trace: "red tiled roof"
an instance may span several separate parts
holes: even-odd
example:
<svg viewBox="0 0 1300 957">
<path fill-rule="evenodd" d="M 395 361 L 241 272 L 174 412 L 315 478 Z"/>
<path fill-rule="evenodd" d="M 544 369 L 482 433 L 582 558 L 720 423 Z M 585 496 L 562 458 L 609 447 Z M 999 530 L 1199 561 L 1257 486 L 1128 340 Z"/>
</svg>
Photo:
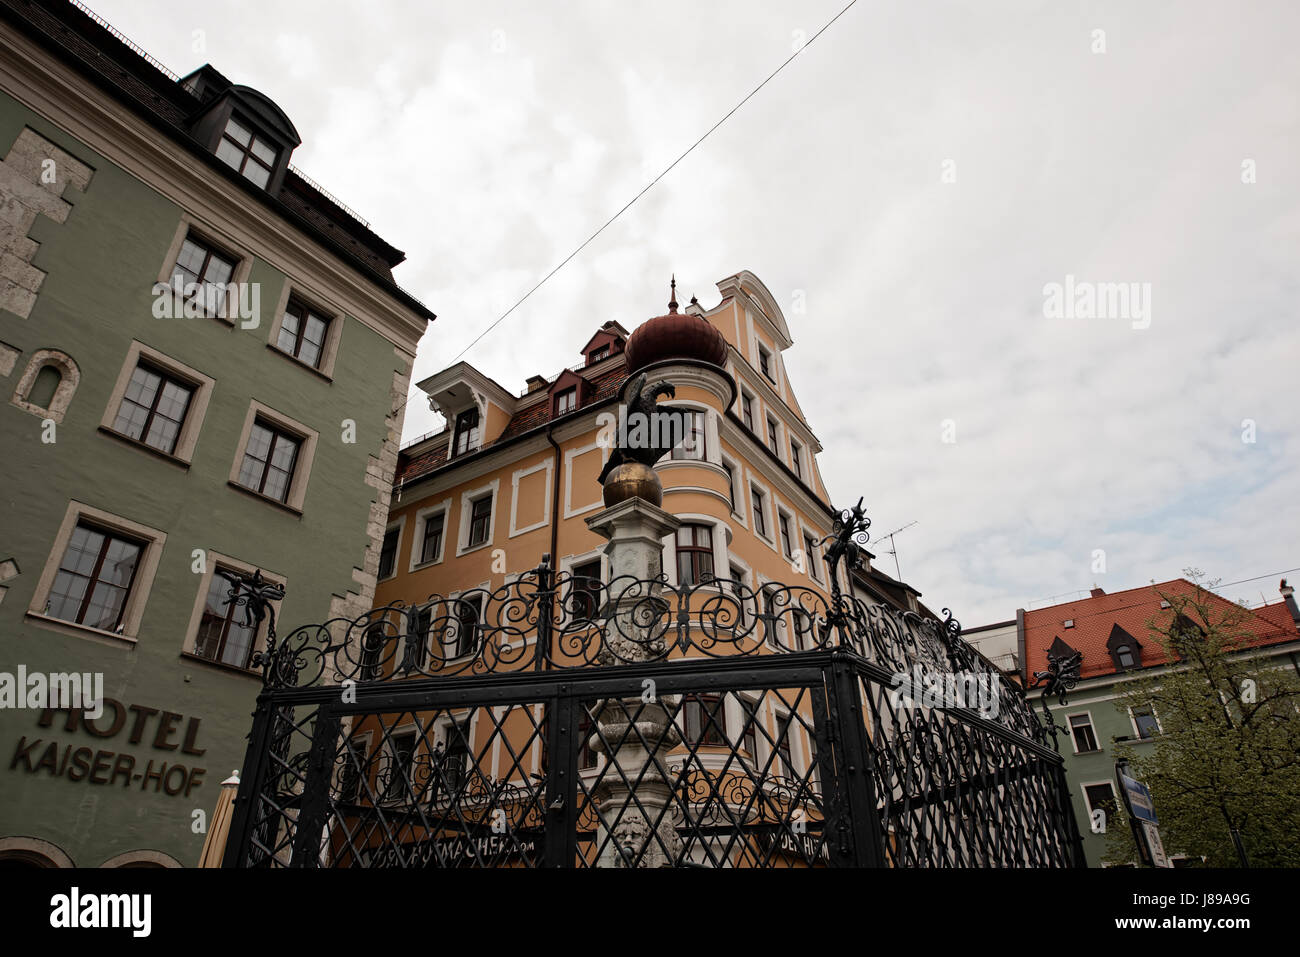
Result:
<svg viewBox="0 0 1300 957">
<path fill-rule="evenodd" d="M 411 482 L 436 470 L 447 462 L 447 443 L 412 455 L 400 453 L 394 483 Z M 534 403 L 515 413 L 493 445 L 498 444 L 550 422 L 553 407 L 552 402 L 543 400 Z M 621 364 L 589 379 L 592 388 L 584 407 L 602 401 L 618 394 L 628 375 L 626 367 Z"/>
<path fill-rule="evenodd" d="M 515 413 L 497 441 L 503 441 L 547 423 L 551 418 L 552 403 L 543 400 Z M 590 405 L 616 394 L 628 375 L 626 368 L 621 365 L 588 380 L 592 386 L 586 405 Z"/>
<path fill-rule="evenodd" d="M 1025 612 L 1025 669 L 1028 675 L 1047 670 L 1047 651 L 1057 637 L 1083 655 L 1080 676 L 1085 679 L 1116 672 L 1106 644 L 1116 623 L 1138 641 L 1143 667 L 1166 663 L 1168 658 L 1150 631 L 1147 622 L 1169 614 L 1169 609 L 1161 609 L 1161 594 L 1194 595 L 1197 586 L 1182 578 L 1170 581 Z M 1258 646 L 1300 639 L 1300 633 L 1283 603 L 1279 602 L 1252 610 L 1240 629 L 1250 635 L 1249 644 Z M 1225 611 L 1239 606 L 1220 596 L 1209 594 L 1208 603 Z M 1064 622 L 1073 619 L 1074 627 L 1065 629 Z"/>
</svg>

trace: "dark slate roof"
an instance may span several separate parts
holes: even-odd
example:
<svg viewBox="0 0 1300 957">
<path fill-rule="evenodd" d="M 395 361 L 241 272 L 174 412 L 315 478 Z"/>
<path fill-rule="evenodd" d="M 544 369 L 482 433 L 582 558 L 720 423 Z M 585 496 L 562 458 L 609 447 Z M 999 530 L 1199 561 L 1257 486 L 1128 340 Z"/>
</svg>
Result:
<svg viewBox="0 0 1300 957">
<path fill-rule="evenodd" d="M 198 153 L 210 155 L 189 133 L 189 120 L 203 104 L 163 66 L 124 38 L 104 21 L 78 5 L 57 0 L 0 0 L 0 17 L 75 68 L 93 82 Z M 427 319 L 434 318 L 431 311 L 393 283 L 391 268 L 404 260 L 404 253 L 387 243 L 357 217 L 290 168 L 278 195 L 274 197 L 232 173 L 232 178 L 242 188 L 297 220 L 302 228 L 341 255 L 377 275 L 381 285 Z"/>
</svg>

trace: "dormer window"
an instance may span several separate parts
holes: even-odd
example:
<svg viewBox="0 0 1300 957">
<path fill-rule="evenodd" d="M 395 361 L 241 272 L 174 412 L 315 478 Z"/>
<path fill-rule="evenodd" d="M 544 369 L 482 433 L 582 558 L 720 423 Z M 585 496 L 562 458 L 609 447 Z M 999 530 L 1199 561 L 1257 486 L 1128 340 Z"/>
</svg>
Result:
<svg viewBox="0 0 1300 957">
<path fill-rule="evenodd" d="M 1115 667 L 1119 671 L 1126 671 L 1141 668 L 1141 652 L 1140 645 L 1135 638 L 1119 625 L 1114 624 L 1106 645 Z"/>
<path fill-rule="evenodd" d="M 452 448 L 454 457 L 478 450 L 479 446 L 479 413 L 477 408 L 472 408 L 457 414 Z"/>
<path fill-rule="evenodd" d="M 216 156 L 258 186 L 265 188 L 270 179 L 276 163 L 278 152 L 270 142 L 257 134 L 246 124 L 231 115 L 216 149 Z"/>
<path fill-rule="evenodd" d="M 593 364 L 606 358 L 610 355 L 610 349 L 609 345 L 605 345 L 590 352 L 588 356 L 588 365 Z"/>
<path fill-rule="evenodd" d="M 571 387 L 557 394 L 556 399 L 556 407 L 555 412 L 556 416 L 564 415 L 575 410 L 577 401 L 577 387 Z"/>
</svg>

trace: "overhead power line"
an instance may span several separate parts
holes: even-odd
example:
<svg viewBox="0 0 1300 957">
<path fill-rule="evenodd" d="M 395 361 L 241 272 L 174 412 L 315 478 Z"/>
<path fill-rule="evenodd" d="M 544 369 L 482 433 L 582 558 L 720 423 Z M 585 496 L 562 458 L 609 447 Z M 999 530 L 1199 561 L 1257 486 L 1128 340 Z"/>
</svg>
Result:
<svg viewBox="0 0 1300 957">
<path fill-rule="evenodd" d="M 475 336 L 473 340 L 452 359 L 451 364 L 458 361 L 584 249 L 711 135 L 736 113 L 752 98 L 859 1 L 851 0 L 843 8 L 754 88 L 741 100 L 620 209 L 559 263 L 501 315 Z M 399 412 L 406 405 L 405 400 L 392 414 Z"/>
</svg>

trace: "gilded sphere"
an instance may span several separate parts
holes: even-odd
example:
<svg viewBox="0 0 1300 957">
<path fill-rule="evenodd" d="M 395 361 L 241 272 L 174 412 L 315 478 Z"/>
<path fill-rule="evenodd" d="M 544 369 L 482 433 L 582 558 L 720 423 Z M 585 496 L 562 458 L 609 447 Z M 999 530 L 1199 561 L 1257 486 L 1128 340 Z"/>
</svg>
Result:
<svg viewBox="0 0 1300 957">
<path fill-rule="evenodd" d="M 612 469 L 603 485 L 603 501 L 606 506 L 612 506 L 631 498 L 638 497 L 656 506 L 662 505 L 663 491 L 661 481 L 653 468 L 639 462 L 626 462 Z"/>
</svg>

